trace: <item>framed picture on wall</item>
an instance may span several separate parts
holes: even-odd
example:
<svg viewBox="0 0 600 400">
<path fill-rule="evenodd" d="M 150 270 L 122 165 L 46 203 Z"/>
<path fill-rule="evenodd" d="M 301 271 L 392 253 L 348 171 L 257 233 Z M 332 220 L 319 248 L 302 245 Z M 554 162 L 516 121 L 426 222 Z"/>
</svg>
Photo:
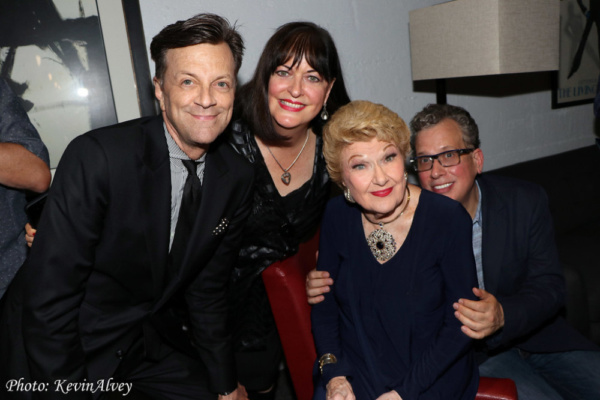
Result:
<svg viewBox="0 0 600 400">
<path fill-rule="evenodd" d="M 12 88 L 21 99 L 30 119 L 40 134 L 50 153 L 51 169 L 56 167 L 65 148 L 73 138 L 90 130 L 141 116 L 155 113 L 155 109 L 146 49 L 138 0 L 2 0 L 0 7 L 0 76 L 7 80 Z"/>
<path fill-rule="evenodd" d="M 559 71 L 553 73 L 552 108 L 558 108 L 583 104 L 592 103 L 596 94 L 597 86 L 600 73 L 600 51 L 599 47 L 600 25 L 600 3 L 596 0 L 560 0 L 561 13 L 560 32 L 560 62 Z"/>
</svg>

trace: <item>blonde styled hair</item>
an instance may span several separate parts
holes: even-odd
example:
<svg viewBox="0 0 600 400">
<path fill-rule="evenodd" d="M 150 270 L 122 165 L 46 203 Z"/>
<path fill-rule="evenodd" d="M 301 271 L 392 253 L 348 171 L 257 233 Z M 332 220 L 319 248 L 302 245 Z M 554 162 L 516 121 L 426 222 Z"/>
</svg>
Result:
<svg viewBox="0 0 600 400">
<path fill-rule="evenodd" d="M 355 100 L 338 109 L 325 126 L 323 132 L 323 152 L 331 180 L 342 188 L 342 166 L 341 153 L 345 147 L 356 142 L 367 142 L 373 139 L 394 144 L 398 149 L 405 161 L 407 159 L 410 149 L 410 131 L 403 119 L 385 106 L 362 100 Z"/>
</svg>

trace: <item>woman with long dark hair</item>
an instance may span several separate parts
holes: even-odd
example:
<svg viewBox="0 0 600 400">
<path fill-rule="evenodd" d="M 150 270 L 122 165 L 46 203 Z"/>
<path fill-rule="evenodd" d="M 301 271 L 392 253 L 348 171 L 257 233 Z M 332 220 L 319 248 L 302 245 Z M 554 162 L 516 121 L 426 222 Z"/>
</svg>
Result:
<svg viewBox="0 0 600 400">
<path fill-rule="evenodd" d="M 252 212 L 246 226 L 242 247 L 232 280 L 231 299 L 239 382 L 247 388 L 250 400 L 273 398 L 282 352 L 277 332 L 261 277 L 262 271 L 275 261 L 283 259 L 297 252 L 298 245 L 312 236 L 319 225 L 323 210 L 330 193 L 329 179 L 322 154 L 321 130 L 325 122 L 339 107 L 349 102 L 335 45 L 330 35 L 325 29 L 308 22 L 293 22 L 281 26 L 268 41 L 263 51 L 252 79 L 240 89 L 236 97 L 236 111 L 239 118 L 232 126 L 231 144 L 253 164 L 256 178 Z"/>
</svg>

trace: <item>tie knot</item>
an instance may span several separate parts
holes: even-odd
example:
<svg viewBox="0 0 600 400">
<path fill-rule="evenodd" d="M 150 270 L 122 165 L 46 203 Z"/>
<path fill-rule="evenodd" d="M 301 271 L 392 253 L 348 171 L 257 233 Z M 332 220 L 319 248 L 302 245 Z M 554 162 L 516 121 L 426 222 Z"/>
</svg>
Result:
<svg viewBox="0 0 600 400">
<path fill-rule="evenodd" d="M 197 175 L 197 168 L 198 162 L 193 160 L 188 160 L 190 159 L 186 160 L 182 160 L 182 162 L 184 166 L 187 170 L 190 175 Z"/>
</svg>

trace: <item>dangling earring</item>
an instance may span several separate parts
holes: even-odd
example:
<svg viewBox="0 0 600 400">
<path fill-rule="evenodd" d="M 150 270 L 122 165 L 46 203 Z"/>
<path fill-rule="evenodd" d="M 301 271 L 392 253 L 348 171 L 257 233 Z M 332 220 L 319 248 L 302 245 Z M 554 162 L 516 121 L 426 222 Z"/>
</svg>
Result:
<svg viewBox="0 0 600 400">
<path fill-rule="evenodd" d="M 350 203 L 355 203 L 355 201 L 352 196 L 350 192 L 349 188 L 346 187 L 344 190 L 344 195 L 346 200 Z"/>
<path fill-rule="evenodd" d="M 323 121 L 327 121 L 329 118 L 329 113 L 327 111 L 326 106 L 326 102 L 324 102 L 322 111 L 320 115 L 320 116 Z"/>
<path fill-rule="evenodd" d="M 407 172 L 405 170 L 404 175 L 405 180 L 409 179 L 408 178 Z"/>
</svg>

